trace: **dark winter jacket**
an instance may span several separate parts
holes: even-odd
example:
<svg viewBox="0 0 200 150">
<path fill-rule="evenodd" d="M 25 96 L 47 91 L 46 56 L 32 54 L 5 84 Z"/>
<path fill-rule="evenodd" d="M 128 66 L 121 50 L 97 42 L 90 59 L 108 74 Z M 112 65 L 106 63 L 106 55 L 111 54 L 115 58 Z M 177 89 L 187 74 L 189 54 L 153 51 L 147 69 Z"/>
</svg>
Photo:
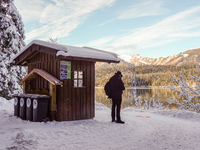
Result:
<svg viewBox="0 0 200 150">
<path fill-rule="evenodd" d="M 120 75 L 115 74 L 115 75 L 111 77 L 109 81 L 111 85 L 111 98 L 114 99 L 122 99 L 122 94 L 124 89 L 125 90 L 124 84 L 119 76 Z"/>
</svg>

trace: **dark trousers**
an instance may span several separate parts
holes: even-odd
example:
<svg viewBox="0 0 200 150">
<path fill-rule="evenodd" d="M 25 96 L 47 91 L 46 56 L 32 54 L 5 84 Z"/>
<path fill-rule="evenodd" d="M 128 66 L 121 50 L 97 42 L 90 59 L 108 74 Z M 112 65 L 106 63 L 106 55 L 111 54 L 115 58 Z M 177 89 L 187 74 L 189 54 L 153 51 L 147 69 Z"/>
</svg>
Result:
<svg viewBox="0 0 200 150">
<path fill-rule="evenodd" d="M 111 112 L 112 120 L 115 120 L 115 116 L 116 106 L 117 108 L 117 114 L 116 112 L 117 116 L 117 121 L 120 121 L 121 120 L 120 116 L 120 112 L 122 99 L 112 99 L 112 111 Z"/>
</svg>

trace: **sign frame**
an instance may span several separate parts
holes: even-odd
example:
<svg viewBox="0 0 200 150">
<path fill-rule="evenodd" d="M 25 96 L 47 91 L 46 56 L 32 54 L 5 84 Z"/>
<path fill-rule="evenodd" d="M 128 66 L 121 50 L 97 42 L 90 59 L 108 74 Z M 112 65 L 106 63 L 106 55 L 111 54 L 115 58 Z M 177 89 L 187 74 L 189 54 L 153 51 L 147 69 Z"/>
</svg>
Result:
<svg viewBox="0 0 200 150">
<path fill-rule="evenodd" d="M 71 61 L 60 61 L 60 80 L 71 80 Z"/>
</svg>

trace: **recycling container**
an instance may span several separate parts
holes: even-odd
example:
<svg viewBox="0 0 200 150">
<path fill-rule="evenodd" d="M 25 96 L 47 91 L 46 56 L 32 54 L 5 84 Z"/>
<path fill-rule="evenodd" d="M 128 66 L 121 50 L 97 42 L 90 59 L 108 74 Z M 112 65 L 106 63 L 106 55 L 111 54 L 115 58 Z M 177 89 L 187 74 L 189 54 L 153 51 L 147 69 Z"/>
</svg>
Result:
<svg viewBox="0 0 200 150">
<path fill-rule="evenodd" d="M 26 100 L 26 120 L 33 121 L 33 97 L 32 99 L 33 94 L 28 94 Z"/>
<path fill-rule="evenodd" d="M 22 94 L 19 96 L 20 100 L 19 98 L 20 102 L 20 106 L 19 117 L 24 120 L 26 120 L 26 104 L 27 94 Z"/>
<path fill-rule="evenodd" d="M 20 95 L 19 94 L 15 94 L 14 97 L 14 116 L 20 117 L 19 116 L 20 104 L 19 100 L 20 102 Z"/>
<path fill-rule="evenodd" d="M 50 96 L 44 95 L 34 95 L 33 97 L 32 95 L 33 101 L 33 121 L 36 122 L 41 122 L 45 120 L 48 116 L 48 107 L 50 99 Z"/>
</svg>

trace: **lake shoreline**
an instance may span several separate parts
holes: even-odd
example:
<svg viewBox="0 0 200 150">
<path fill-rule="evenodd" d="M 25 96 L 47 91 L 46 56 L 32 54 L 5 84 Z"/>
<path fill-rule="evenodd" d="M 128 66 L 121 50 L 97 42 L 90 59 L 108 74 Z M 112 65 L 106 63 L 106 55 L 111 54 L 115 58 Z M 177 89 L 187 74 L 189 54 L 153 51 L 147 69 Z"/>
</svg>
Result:
<svg viewBox="0 0 200 150">
<path fill-rule="evenodd" d="M 134 88 L 139 89 L 170 89 L 166 86 L 138 86 L 134 87 L 124 87 L 127 89 L 136 89 Z M 100 89 L 105 87 L 97 87 L 96 86 L 94 87 L 98 89 L 99 88 L 100 88 Z"/>
</svg>

